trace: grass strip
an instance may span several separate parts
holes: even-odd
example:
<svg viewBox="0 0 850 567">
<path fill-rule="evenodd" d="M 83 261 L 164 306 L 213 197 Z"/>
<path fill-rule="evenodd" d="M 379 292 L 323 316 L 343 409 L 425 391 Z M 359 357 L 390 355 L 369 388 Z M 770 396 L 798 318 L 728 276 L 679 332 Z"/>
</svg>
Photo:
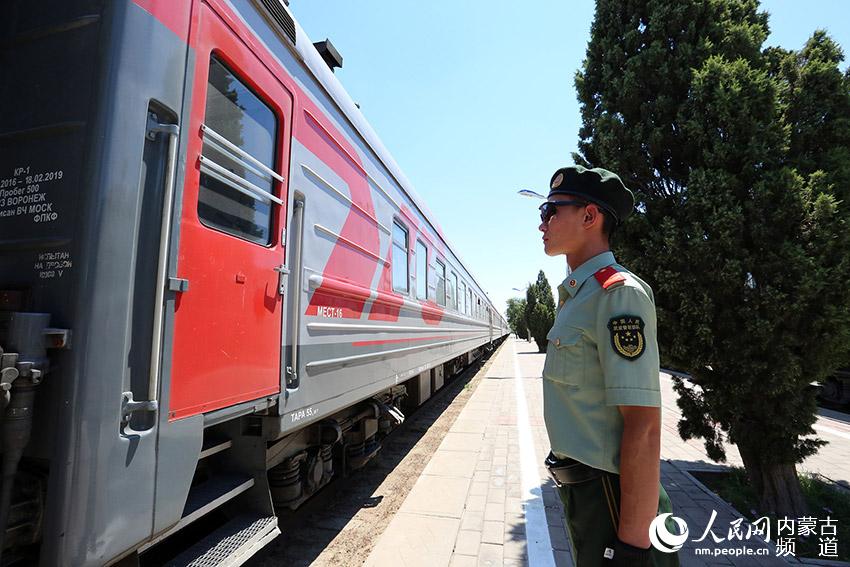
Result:
<svg viewBox="0 0 850 567">
<path fill-rule="evenodd" d="M 850 491 L 839 488 L 829 481 L 807 473 L 803 473 L 799 476 L 804 497 L 809 507 L 808 517 L 816 520 L 815 533 L 805 536 L 799 536 L 801 523 L 799 518 L 794 519 L 795 556 L 803 558 L 850 561 Z M 748 520 L 753 521 L 763 516 L 758 509 L 758 498 L 751 486 L 745 470 L 740 467 L 733 467 L 727 472 L 692 471 L 691 474 L 731 505 Z M 834 520 L 835 536 L 828 534 L 821 534 L 822 522 L 828 518 Z M 837 538 L 837 557 L 824 555 L 830 551 L 826 545 L 826 538 Z M 776 544 L 779 524 L 779 520 L 771 515 L 771 541 Z M 786 528 L 781 537 L 791 537 Z"/>
</svg>

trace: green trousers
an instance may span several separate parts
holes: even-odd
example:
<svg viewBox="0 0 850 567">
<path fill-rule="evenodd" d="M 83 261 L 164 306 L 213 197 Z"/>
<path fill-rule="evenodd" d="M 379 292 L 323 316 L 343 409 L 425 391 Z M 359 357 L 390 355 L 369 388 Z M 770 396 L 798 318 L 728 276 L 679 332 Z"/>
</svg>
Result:
<svg viewBox="0 0 850 567">
<path fill-rule="evenodd" d="M 564 504 L 573 557 L 576 567 L 604 566 L 604 549 L 611 546 L 617 540 L 620 504 L 620 487 L 619 476 L 605 471 L 600 477 L 583 483 L 563 486 L 557 489 Z M 654 567 L 675 567 L 679 565 L 678 553 L 664 553 L 652 547 L 652 558 Z M 672 512 L 672 505 L 663 486 L 659 486 L 658 514 Z"/>
</svg>

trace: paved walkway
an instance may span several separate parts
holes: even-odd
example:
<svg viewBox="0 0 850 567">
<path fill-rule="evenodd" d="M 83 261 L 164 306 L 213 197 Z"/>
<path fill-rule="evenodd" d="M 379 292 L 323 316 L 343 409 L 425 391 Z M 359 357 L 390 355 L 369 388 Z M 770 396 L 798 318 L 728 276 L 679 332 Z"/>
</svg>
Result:
<svg viewBox="0 0 850 567">
<path fill-rule="evenodd" d="M 819 417 L 814 426 L 817 436 L 829 444 L 798 466 L 798 471 L 816 473 L 850 489 L 850 415 L 824 409 L 818 409 Z M 681 413 L 676 403 L 677 397 L 672 387 L 672 379 L 668 374 L 661 374 L 663 411 L 662 457 L 688 470 L 720 470 L 721 468 L 707 457 L 701 440 L 684 441 L 679 437 L 677 426 Z M 725 448 L 729 465 L 744 466 L 736 446 L 726 443 Z"/>
<path fill-rule="evenodd" d="M 502 346 L 492 365 L 378 542 L 365 564 L 370 567 L 420 566 L 500 566 L 565 567 L 573 565 L 560 499 L 541 462 L 550 449 L 543 420 L 541 371 L 544 360 L 533 344 L 510 339 Z M 733 565 L 785 565 L 796 560 L 777 557 L 775 549 L 757 538 L 731 543 L 726 541 L 731 523 L 739 517 L 734 510 L 708 490 L 686 471 L 719 469 L 705 455 L 700 441 L 683 442 L 675 431 L 679 415 L 669 377 L 662 374 L 663 420 L 661 479 L 673 502 L 674 514 L 686 521 L 690 531 L 687 543 L 679 553 L 682 566 Z M 844 434 L 850 440 L 850 426 L 837 416 L 825 418 L 818 431 L 833 443 L 807 462 L 805 467 L 838 480 L 848 480 L 850 455 Z M 723 541 L 716 543 L 710 532 L 697 544 L 715 511 L 712 533 Z M 739 458 L 733 447 L 729 454 L 732 464 Z M 735 558 L 727 553 L 750 553 Z"/>
</svg>

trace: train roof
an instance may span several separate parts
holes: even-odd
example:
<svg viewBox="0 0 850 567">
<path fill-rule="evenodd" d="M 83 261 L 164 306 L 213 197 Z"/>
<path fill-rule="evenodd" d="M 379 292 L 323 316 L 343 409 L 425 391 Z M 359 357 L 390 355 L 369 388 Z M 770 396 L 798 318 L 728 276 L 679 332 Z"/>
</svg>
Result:
<svg viewBox="0 0 850 567">
<path fill-rule="evenodd" d="M 495 307 L 484 289 L 463 261 L 457 250 L 448 240 L 436 223 L 433 215 L 415 191 L 413 185 L 403 172 L 339 80 L 328 66 L 292 13 L 282 0 L 271 0 L 278 2 L 293 20 L 295 29 L 295 46 L 287 42 L 304 64 L 307 69 L 334 102 L 342 113 L 377 157 L 400 188 L 409 198 L 438 237 L 442 240 L 484 295 L 489 303 Z M 257 5 L 266 4 L 267 0 Z"/>
</svg>

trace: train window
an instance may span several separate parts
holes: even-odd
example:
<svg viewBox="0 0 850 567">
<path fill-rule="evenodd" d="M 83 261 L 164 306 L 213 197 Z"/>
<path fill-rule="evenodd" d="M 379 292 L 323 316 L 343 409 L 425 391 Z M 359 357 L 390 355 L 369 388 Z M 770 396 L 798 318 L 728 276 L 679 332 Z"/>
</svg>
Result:
<svg viewBox="0 0 850 567">
<path fill-rule="evenodd" d="M 409 287 L 408 230 L 397 221 L 394 221 L 393 226 L 393 239 L 392 270 L 393 290 L 408 293 Z"/>
<path fill-rule="evenodd" d="M 267 245 L 271 242 L 272 202 L 280 202 L 273 194 L 274 181 L 283 179 L 274 171 L 275 145 L 277 122 L 274 112 L 213 55 L 210 63 L 203 133 L 204 139 L 202 154 L 198 209 L 199 220 L 207 226 L 259 244 Z"/>
<path fill-rule="evenodd" d="M 437 259 L 436 264 L 436 276 L 437 280 L 436 285 L 436 301 L 439 305 L 444 306 L 446 305 L 446 268 L 444 263 Z"/>
<path fill-rule="evenodd" d="M 456 273 L 452 272 L 451 277 L 450 286 L 452 297 L 451 307 L 456 310 L 459 308 L 458 293 L 459 290 L 458 285 L 458 278 Z"/>
<path fill-rule="evenodd" d="M 460 282 L 461 287 L 459 291 L 459 298 L 460 304 L 458 310 L 465 315 L 467 306 L 466 297 L 466 286 L 465 282 Z"/>
<path fill-rule="evenodd" d="M 428 280 L 427 275 L 427 248 L 419 239 L 416 242 L 416 297 L 421 300 L 427 299 Z"/>
<path fill-rule="evenodd" d="M 472 299 L 473 295 L 472 289 L 470 288 L 468 293 L 467 314 L 468 315 L 472 316 L 473 303 Z"/>
</svg>

